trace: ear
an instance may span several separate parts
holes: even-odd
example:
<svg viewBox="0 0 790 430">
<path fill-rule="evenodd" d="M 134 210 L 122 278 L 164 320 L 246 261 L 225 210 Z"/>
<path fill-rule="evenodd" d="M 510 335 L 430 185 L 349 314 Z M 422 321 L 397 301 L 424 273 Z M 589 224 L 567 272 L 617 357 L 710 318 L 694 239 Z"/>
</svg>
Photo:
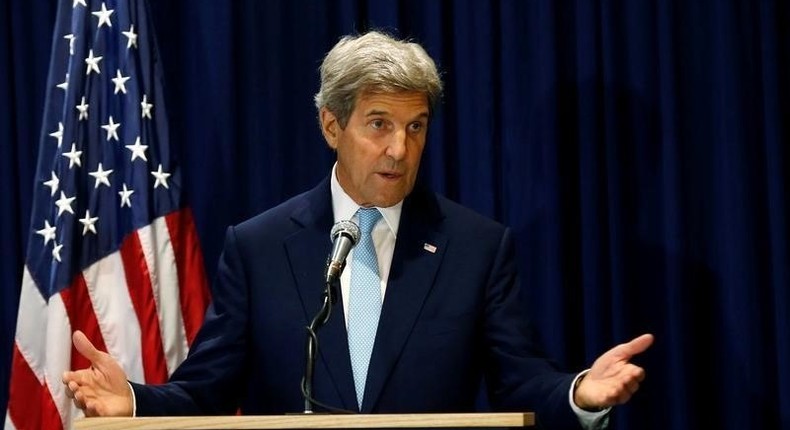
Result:
<svg viewBox="0 0 790 430">
<path fill-rule="evenodd" d="M 337 149 L 337 145 L 339 129 L 339 124 L 335 115 L 326 107 L 322 107 L 320 111 L 320 120 L 322 133 L 329 147 L 333 149 Z"/>
</svg>

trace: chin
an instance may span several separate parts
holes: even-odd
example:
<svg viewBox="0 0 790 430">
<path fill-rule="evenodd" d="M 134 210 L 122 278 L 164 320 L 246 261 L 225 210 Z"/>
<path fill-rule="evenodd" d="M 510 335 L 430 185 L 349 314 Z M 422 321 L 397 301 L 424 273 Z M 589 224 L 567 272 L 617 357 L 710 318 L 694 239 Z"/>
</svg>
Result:
<svg viewBox="0 0 790 430">
<path fill-rule="evenodd" d="M 390 207 L 395 205 L 404 200 L 411 190 L 410 187 L 399 186 L 397 187 L 379 187 L 378 192 L 374 192 L 370 200 L 374 206 L 381 207 Z"/>
<path fill-rule="evenodd" d="M 393 206 L 399 202 L 401 200 L 396 201 L 392 201 L 387 200 L 383 201 L 374 202 L 373 206 L 381 208 L 387 208 Z"/>
<path fill-rule="evenodd" d="M 406 196 L 401 196 L 403 197 L 395 197 L 380 199 L 376 200 L 374 203 L 375 206 L 384 208 L 393 206 L 397 204 L 402 201 L 405 197 Z"/>
</svg>

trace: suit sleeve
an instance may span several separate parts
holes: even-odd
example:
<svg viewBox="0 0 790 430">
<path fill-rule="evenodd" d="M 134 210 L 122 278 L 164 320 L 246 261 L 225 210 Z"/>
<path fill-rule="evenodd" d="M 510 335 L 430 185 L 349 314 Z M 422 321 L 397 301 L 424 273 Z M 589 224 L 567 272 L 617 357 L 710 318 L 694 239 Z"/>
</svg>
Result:
<svg viewBox="0 0 790 430">
<path fill-rule="evenodd" d="M 506 228 L 502 235 L 491 270 L 486 291 L 485 329 L 488 354 L 487 361 L 487 385 L 492 408 L 502 411 L 535 411 L 538 428 L 565 429 L 577 429 L 581 428 L 568 400 L 568 394 L 575 375 L 561 372 L 548 360 L 534 338 L 518 291 L 519 281 L 516 268 L 515 249 L 510 229 Z"/>
<path fill-rule="evenodd" d="M 240 395 L 244 392 L 243 376 L 248 365 L 247 349 L 248 319 L 248 287 L 241 256 L 238 251 L 235 229 L 231 227 L 226 231 L 225 245 L 219 263 L 217 276 L 212 293 L 212 302 L 207 311 L 205 320 L 190 350 L 188 357 L 177 369 L 166 384 L 156 385 L 132 384 L 136 400 L 137 416 L 184 415 L 212 415 L 233 413 L 238 406 Z"/>
</svg>

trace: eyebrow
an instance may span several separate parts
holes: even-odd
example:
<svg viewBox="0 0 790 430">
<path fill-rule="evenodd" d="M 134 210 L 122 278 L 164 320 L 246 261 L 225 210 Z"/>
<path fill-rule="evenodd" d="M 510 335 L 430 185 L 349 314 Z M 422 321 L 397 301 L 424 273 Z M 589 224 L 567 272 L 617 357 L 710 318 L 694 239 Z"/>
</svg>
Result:
<svg viewBox="0 0 790 430">
<path fill-rule="evenodd" d="M 384 115 L 384 116 L 389 115 L 390 115 L 390 112 L 385 110 L 371 110 L 365 114 L 365 117 Z M 414 120 L 421 119 L 428 119 L 429 117 L 429 113 L 427 112 L 422 112 L 416 116 L 412 121 Z"/>
</svg>

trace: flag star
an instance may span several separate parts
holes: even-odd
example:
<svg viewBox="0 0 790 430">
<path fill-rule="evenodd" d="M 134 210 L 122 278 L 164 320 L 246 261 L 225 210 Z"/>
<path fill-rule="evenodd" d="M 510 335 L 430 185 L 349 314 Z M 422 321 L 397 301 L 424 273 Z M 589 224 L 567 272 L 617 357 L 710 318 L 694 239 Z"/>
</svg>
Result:
<svg viewBox="0 0 790 430">
<path fill-rule="evenodd" d="M 102 27 L 102 25 L 106 23 L 108 27 L 112 27 L 111 23 L 110 16 L 114 11 L 114 9 L 106 10 L 106 4 L 102 1 L 101 10 L 91 13 L 99 18 L 97 29 Z"/>
<path fill-rule="evenodd" d="M 134 33 L 134 27 L 131 23 L 130 28 L 128 31 L 122 31 L 122 34 L 128 38 L 127 47 L 127 49 L 131 48 L 132 46 L 137 47 L 137 35 L 138 34 Z"/>
<path fill-rule="evenodd" d="M 114 123 L 112 116 L 109 116 L 109 120 L 108 124 L 100 126 L 107 131 L 107 142 L 112 138 L 119 142 L 119 138 L 117 133 L 117 129 L 122 123 Z"/>
<path fill-rule="evenodd" d="M 136 158 L 141 158 L 142 160 L 147 161 L 145 154 L 145 150 L 149 147 L 146 145 L 142 145 L 139 135 L 136 140 L 134 145 L 126 145 L 124 146 L 132 152 L 131 159 L 132 163 Z"/>
<path fill-rule="evenodd" d="M 58 142 L 58 147 L 61 147 L 63 137 L 64 127 L 62 122 L 58 122 L 58 130 L 49 134 L 49 136 L 56 138 Z"/>
<path fill-rule="evenodd" d="M 54 196 L 59 186 L 59 178 L 56 176 L 54 171 L 52 171 L 51 174 L 51 179 L 42 183 L 45 183 L 43 184 L 50 187 L 51 189 L 51 196 Z"/>
<path fill-rule="evenodd" d="M 61 262 L 60 250 L 63 248 L 63 244 L 59 244 L 56 242 L 52 242 L 54 243 L 54 247 L 52 251 L 52 254 L 53 258 L 59 262 Z"/>
<path fill-rule="evenodd" d="M 96 221 L 100 218 L 96 217 L 91 217 L 88 209 L 86 211 L 84 218 L 79 219 L 79 222 L 83 224 L 83 230 L 82 235 L 85 236 L 89 230 L 91 232 L 94 234 L 98 234 L 95 225 Z"/>
<path fill-rule="evenodd" d="M 153 104 L 147 102 L 147 95 L 144 95 L 142 100 L 140 104 L 142 109 L 142 118 L 146 118 L 152 119 L 151 112 L 152 107 L 153 109 Z"/>
<path fill-rule="evenodd" d="M 121 203 L 120 207 L 122 207 L 127 206 L 131 208 L 131 203 L 130 198 L 134 191 L 127 188 L 127 186 L 124 182 L 123 186 L 123 190 L 117 193 L 120 195 L 121 199 Z"/>
<path fill-rule="evenodd" d="M 77 198 L 75 197 L 67 197 L 63 191 L 61 191 L 59 199 L 54 203 L 58 208 L 58 218 L 64 212 L 70 212 L 71 214 L 75 214 L 71 206 L 72 202 Z"/>
<path fill-rule="evenodd" d="M 85 0 L 73 0 L 73 8 L 76 8 L 77 5 L 80 4 L 83 6 L 87 7 L 87 5 L 85 2 Z"/>
<path fill-rule="evenodd" d="M 67 91 L 68 87 L 69 74 L 67 73 L 66 72 L 66 76 L 65 81 L 59 84 L 55 86 L 65 91 Z"/>
<path fill-rule="evenodd" d="M 46 245 L 50 240 L 54 240 L 56 237 L 56 226 L 51 226 L 47 220 L 45 220 L 44 228 L 40 229 L 35 232 L 40 235 L 44 238 L 44 245 Z"/>
<path fill-rule="evenodd" d="M 75 143 L 72 143 L 70 151 L 62 154 L 65 157 L 69 159 L 69 169 L 71 169 L 75 164 L 79 167 L 81 167 L 81 161 L 80 156 L 81 158 L 82 151 L 76 151 L 75 147 Z"/>
<path fill-rule="evenodd" d="M 108 170 L 103 170 L 102 163 L 99 162 L 97 170 L 93 172 L 88 173 L 95 178 L 95 184 L 94 188 L 98 188 L 100 184 L 106 184 L 109 188 L 110 184 L 108 177 L 113 171 L 112 169 Z"/>
<path fill-rule="evenodd" d="M 120 91 L 126 94 L 125 82 L 131 78 L 122 76 L 121 71 L 117 69 L 116 77 L 111 79 L 115 85 L 114 94 L 116 94 Z"/>
<path fill-rule="evenodd" d="M 154 185 L 154 190 L 160 185 L 164 186 L 164 187 L 169 189 L 169 186 L 167 182 L 167 178 L 172 175 L 171 173 L 163 172 L 161 163 L 159 165 L 157 171 L 151 171 L 151 173 L 156 179 Z"/>
<path fill-rule="evenodd" d="M 64 40 L 65 39 L 69 41 L 69 54 L 72 55 L 74 54 L 74 43 L 77 37 L 73 34 L 68 34 L 64 36 Z"/>
<path fill-rule="evenodd" d="M 85 98 L 86 97 L 82 96 L 80 105 L 76 105 L 76 108 L 79 112 L 79 116 L 78 120 L 87 120 L 88 118 L 88 111 L 89 105 L 85 103 Z"/>
<path fill-rule="evenodd" d="M 98 65 L 99 61 L 101 61 L 103 57 L 101 56 L 93 57 L 93 50 L 91 49 L 87 58 L 84 60 L 87 65 L 86 75 L 90 75 L 92 70 L 99 74 L 101 73 Z"/>
</svg>

